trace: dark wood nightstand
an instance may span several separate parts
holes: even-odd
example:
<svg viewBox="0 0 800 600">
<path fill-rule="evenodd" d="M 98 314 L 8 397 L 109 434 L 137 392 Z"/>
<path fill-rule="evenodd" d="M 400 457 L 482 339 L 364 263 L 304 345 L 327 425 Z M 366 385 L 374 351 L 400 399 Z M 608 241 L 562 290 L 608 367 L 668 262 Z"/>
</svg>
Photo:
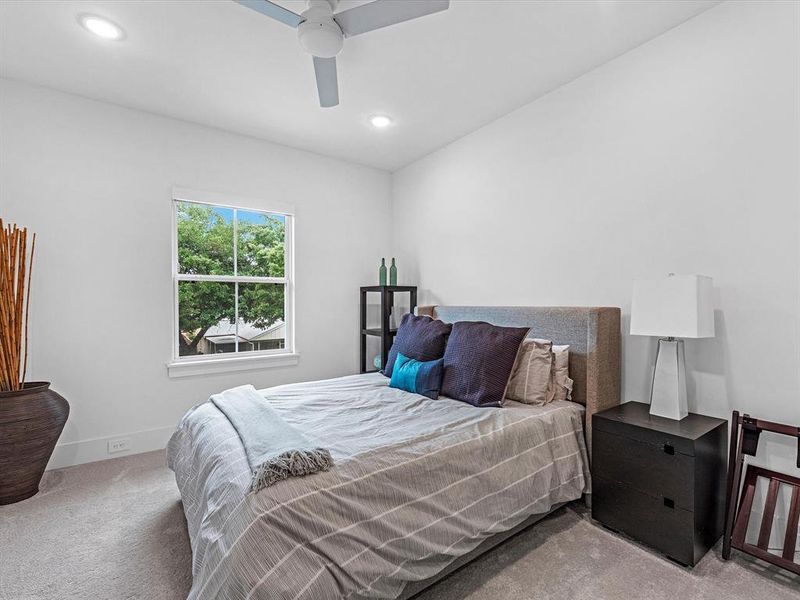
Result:
<svg viewBox="0 0 800 600">
<path fill-rule="evenodd" d="M 722 535 L 725 499 L 727 421 L 691 413 L 680 422 L 651 415 L 647 404 L 630 402 L 593 415 L 592 516 L 602 524 L 656 549 L 679 563 L 693 567 Z"/>
</svg>

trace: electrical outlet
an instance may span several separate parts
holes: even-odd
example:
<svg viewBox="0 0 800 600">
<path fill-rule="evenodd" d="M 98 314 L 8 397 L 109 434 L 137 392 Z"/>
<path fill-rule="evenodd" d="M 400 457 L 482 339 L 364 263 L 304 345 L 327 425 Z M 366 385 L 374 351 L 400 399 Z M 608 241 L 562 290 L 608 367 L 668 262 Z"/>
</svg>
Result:
<svg viewBox="0 0 800 600">
<path fill-rule="evenodd" d="M 129 447 L 130 439 L 118 439 L 114 440 L 108 440 L 108 454 L 116 453 L 129 450 L 130 446 Z"/>
</svg>

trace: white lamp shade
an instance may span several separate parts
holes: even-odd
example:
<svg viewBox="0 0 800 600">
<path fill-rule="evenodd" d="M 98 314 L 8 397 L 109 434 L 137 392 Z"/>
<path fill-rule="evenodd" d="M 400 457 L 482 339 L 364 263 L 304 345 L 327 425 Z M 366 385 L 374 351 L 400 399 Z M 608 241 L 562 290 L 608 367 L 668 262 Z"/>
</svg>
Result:
<svg viewBox="0 0 800 600">
<path fill-rule="evenodd" d="M 712 297 L 712 278 L 700 275 L 690 275 L 680 276 L 672 275 L 661 279 L 635 281 L 634 285 L 631 312 L 630 335 L 639 335 L 684 338 L 695 338 L 714 337 L 715 333 Z"/>
</svg>

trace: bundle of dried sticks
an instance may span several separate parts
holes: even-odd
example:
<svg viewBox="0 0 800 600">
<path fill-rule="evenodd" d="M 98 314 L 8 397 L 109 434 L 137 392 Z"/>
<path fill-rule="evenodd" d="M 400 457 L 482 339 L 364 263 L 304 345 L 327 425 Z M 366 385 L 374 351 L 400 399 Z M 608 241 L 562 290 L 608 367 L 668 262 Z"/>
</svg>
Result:
<svg viewBox="0 0 800 600">
<path fill-rule="evenodd" d="M 0 218 L 0 391 L 14 391 L 22 388 L 26 376 L 28 348 L 28 319 L 30 299 L 30 286 L 36 235 L 32 235 L 32 241 L 29 254 L 27 229 L 10 224 L 6 226 Z"/>
</svg>

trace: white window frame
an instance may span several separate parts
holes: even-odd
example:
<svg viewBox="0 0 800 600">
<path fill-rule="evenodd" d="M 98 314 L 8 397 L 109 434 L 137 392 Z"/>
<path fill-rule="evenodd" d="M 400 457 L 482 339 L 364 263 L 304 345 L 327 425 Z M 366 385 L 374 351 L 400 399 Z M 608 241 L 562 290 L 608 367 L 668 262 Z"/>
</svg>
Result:
<svg viewBox="0 0 800 600">
<path fill-rule="evenodd" d="M 180 377 L 212 373 L 295 365 L 300 358 L 295 346 L 294 297 L 294 207 L 287 204 L 250 199 L 213 192 L 207 192 L 175 187 L 172 192 L 171 205 L 172 215 L 172 267 L 173 295 L 172 360 L 167 364 L 169 377 Z M 236 352 L 217 355 L 191 356 L 181 357 L 179 353 L 179 284 L 183 281 L 207 281 L 231 283 L 267 283 L 284 285 L 284 320 L 286 331 L 284 348 L 240 353 Z M 192 275 L 179 273 L 178 256 L 177 215 L 179 203 L 193 203 L 234 210 L 234 240 L 236 240 L 236 211 L 258 212 L 283 216 L 285 220 L 285 234 L 284 277 L 238 276 L 237 243 L 233 241 L 234 259 L 234 275 Z M 234 296 L 235 310 L 238 317 L 238 287 Z M 235 325 L 235 342 L 238 350 L 238 321 Z"/>
</svg>

